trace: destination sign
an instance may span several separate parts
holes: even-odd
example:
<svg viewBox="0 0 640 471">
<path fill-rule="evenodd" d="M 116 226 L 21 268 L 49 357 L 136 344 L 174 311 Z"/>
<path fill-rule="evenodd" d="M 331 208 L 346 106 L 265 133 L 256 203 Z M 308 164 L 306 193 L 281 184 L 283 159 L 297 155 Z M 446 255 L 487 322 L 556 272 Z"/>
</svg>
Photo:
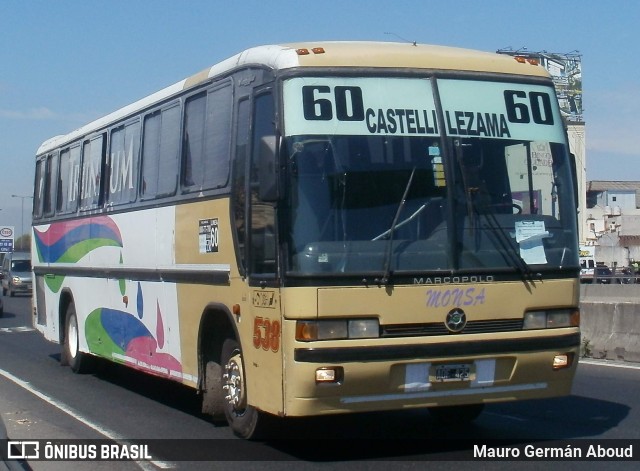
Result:
<svg viewBox="0 0 640 471">
<path fill-rule="evenodd" d="M 430 79 L 404 78 L 296 77 L 284 83 L 285 131 L 287 135 L 385 135 L 408 136 L 437 136 L 443 133 L 448 136 L 475 137 L 551 142 L 564 142 L 563 127 L 553 87 L 517 83 L 443 79 L 436 81 L 442 107 L 443 119 L 439 122 L 432 83 Z"/>
</svg>

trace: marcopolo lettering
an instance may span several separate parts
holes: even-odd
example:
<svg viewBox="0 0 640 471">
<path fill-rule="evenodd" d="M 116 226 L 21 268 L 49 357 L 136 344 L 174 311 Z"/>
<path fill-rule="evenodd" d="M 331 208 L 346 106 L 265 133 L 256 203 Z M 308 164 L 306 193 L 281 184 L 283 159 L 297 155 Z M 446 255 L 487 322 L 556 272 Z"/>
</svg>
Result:
<svg viewBox="0 0 640 471">
<path fill-rule="evenodd" d="M 469 276 L 459 276 L 437 277 L 428 277 L 414 278 L 414 284 L 450 284 L 473 283 L 493 282 L 495 280 L 494 276 L 490 275 L 486 276 L 478 275 L 473 275 Z"/>
</svg>

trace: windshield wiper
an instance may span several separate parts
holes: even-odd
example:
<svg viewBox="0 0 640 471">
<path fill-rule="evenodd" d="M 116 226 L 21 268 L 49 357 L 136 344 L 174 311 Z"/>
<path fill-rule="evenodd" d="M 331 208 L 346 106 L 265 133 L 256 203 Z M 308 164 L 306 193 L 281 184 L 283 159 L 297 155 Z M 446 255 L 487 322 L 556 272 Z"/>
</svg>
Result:
<svg viewBox="0 0 640 471">
<path fill-rule="evenodd" d="M 480 237 L 477 226 L 483 214 L 487 225 L 490 230 L 488 233 L 493 235 L 497 239 L 495 243 L 497 247 L 501 248 L 504 257 L 509 259 L 512 265 L 522 276 L 525 281 L 534 279 L 533 272 L 526 261 L 522 257 L 513 247 L 508 235 L 504 231 L 490 206 L 482 202 L 482 198 L 488 195 L 485 187 L 479 182 L 472 186 L 469 180 L 473 180 L 464 161 L 464 148 L 465 144 L 459 141 L 455 145 L 455 155 L 460 169 L 467 209 L 467 213 L 471 227 L 472 232 L 476 237 Z M 482 213 L 477 209 L 482 208 Z"/>
<path fill-rule="evenodd" d="M 515 251 L 508 236 L 500 225 L 494 213 L 486 208 L 482 208 L 485 209 L 485 219 L 491 231 L 490 233 L 495 234 L 499 244 L 501 245 L 505 253 L 507 253 L 512 260 L 514 267 L 524 276 L 522 277 L 530 280 L 534 280 L 533 272 L 528 264 L 516 250 Z M 538 278 L 541 274 L 537 274 Z"/>
<path fill-rule="evenodd" d="M 424 211 L 427 207 L 427 203 L 420 206 L 415 212 L 408 217 L 402 221 L 398 223 L 393 227 L 389 229 L 377 236 L 370 240 L 376 241 L 384 238 L 390 234 L 394 230 L 402 227 L 412 221 Z"/>
<path fill-rule="evenodd" d="M 388 231 L 384 232 L 389 234 L 388 242 L 385 251 L 383 270 L 383 276 L 380 283 L 385 285 L 389 283 L 391 272 L 391 260 L 393 249 L 393 237 L 395 230 L 398 226 L 398 220 L 405 205 L 408 194 L 412 184 L 416 169 L 414 165 L 410 175 L 401 200 L 395 215 L 391 226 Z"/>
</svg>

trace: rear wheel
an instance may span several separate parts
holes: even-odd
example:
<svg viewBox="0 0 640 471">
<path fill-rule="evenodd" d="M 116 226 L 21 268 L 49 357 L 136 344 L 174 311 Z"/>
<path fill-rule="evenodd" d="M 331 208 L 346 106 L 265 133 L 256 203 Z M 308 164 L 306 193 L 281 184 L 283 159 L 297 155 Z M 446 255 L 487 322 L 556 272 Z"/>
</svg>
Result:
<svg viewBox="0 0 640 471">
<path fill-rule="evenodd" d="M 80 351 L 79 344 L 79 332 L 76 312 L 74 303 L 72 301 L 67 308 L 65 319 L 65 333 L 62 357 L 62 363 L 70 366 L 75 373 L 85 373 L 91 370 L 92 357 Z"/>
<path fill-rule="evenodd" d="M 243 360 L 241 348 L 235 339 L 226 339 L 223 345 L 221 354 L 222 376 L 221 384 L 224 401 L 224 411 L 226 419 L 234 433 L 241 438 L 252 439 L 258 439 L 266 437 L 270 416 L 247 404 L 247 394 Z"/>
</svg>

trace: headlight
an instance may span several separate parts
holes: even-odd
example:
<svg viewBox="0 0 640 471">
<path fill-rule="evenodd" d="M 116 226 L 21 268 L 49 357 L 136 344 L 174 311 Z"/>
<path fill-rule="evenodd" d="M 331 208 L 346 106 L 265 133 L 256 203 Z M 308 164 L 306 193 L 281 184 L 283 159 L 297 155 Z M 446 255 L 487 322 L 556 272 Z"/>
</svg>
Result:
<svg viewBox="0 0 640 471">
<path fill-rule="evenodd" d="M 360 319 L 348 321 L 348 330 L 349 338 L 374 338 L 379 336 L 379 324 L 377 319 Z"/>
<path fill-rule="evenodd" d="M 577 327 L 580 323 L 580 313 L 578 309 L 571 310 L 569 309 L 564 309 L 560 310 L 538 311 L 530 311 L 525 313 L 523 327 L 524 330 L 529 330 L 550 328 Z"/>
<path fill-rule="evenodd" d="M 296 326 L 296 340 L 301 341 L 329 340 L 348 339 L 375 338 L 379 337 L 379 323 L 377 319 L 357 319 L 345 320 L 331 319 L 332 320 L 297 321 Z"/>
<path fill-rule="evenodd" d="M 319 339 L 346 339 L 348 336 L 347 323 L 343 321 L 325 321 L 323 322 L 318 322 L 318 326 L 317 331 Z"/>
<path fill-rule="evenodd" d="M 12 283 L 16 285 L 22 283 L 22 279 L 20 277 L 14 276 L 12 279 Z"/>
<path fill-rule="evenodd" d="M 558 311 L 556 312 L 549 312 L 547 316 L 547 328 L 562 327 L 571 327 L 571 312 L 567 311 Z"/>
<path fill-rule="evenodd" d="M 546 312 L 542 311 L 531 311 L 525 313 L 523 328 L 524 330 L 537 329 L 542 329 L 546 328 Z"/>
</svg>

